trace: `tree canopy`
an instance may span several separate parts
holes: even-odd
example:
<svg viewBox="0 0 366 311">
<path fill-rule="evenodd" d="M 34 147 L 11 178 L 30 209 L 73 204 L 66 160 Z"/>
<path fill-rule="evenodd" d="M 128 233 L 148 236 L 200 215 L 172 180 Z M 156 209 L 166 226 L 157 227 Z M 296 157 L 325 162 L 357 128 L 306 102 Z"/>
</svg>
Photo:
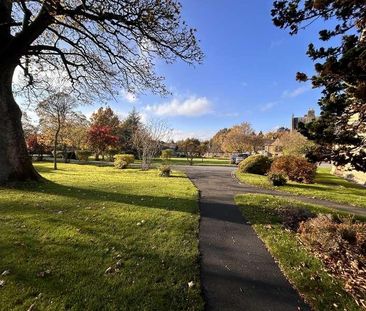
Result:
<svg viewBox="0 0 366 311">
<path fill-rule="evenodd" d="M 97 111 L 93 112 L 90 118 L 91 124 L 94 126 L 107 126 L 111 128 L 115 131 L 120 127 L 120 120 L 117 114 L 108 106 L 109 107 L 100 107 Z"/>
<path fill-rule="evenodd" d="M 301 72 L 297 72 L 297 81 L 311 81 L 314 88 L 322 88 L 322 95 L 318 102 L 321 109 L 321 118 L 307 125 L 303 125 L 300 129 L 304 135 L 320 144 L 322 148 L 334 163 L 338 165 L 350 164 L 359 171 L 366 171 L 366 39 L 366 2 L 362 0 L 282 0 L 274 2 L 274 7 L 272 11 L 273 21 L 276 26 L 290 30 L 290 34 L 294 35 L 308 26 L 319 21 L 326 22 L 319 32 L 319 38 L 323 46 L 317 47 L 312 43 L 309 44 L 307 54 L 315 63 L 315 74 L 311 77 Z"/>
<path fill-rule="evenodd" d="M 161 78 L 154 73 L 154 57 L 159 57 L 169 62 L 179 58 L 189 63 L 200 62 L 203 54 L 198 47 L 194 29 L 190 29 L 181 19 L 181 6 L 177 1 L 167 0 L 134 0 L 112 1 L 108 0 L 80 1 L 73 0 L 67 1 L 18 1 L 0 0 L 0 39 L 2 43 L 0 50 L 0 59 L 13 58 L 23 69 L 29 85 L 42 84 L 49 82 L 42 73 L 46 71 L 62 71 L 77 92 L 84 90 L 84 95 L 92 92 L 105 95 L 105 91 L 113 92 L 122 88 L 131 91 L 150 89 L 157 92 L 166 92 Z"/>
<path fill-rule="evenodd" d="M 14 99 L 12 82 L 16 68 L 20 68 L 25 77 L 24 86 L 28 92 L 32 90 L 38 94 L 40 90 L 47 90 L 53 84 L 65 85 L 78 100 L 89 101 L 97 96 L 105 101 L 107 93 L 113 96 L 124 90 L 128 92 L 140 92 L 147 90 L 161 94 L 167 93 L 162 77 L 155 73 L 155 62 L 157 58 L 170 63 L 178 59 L 190 64 L 202 62 L 203 54 L 198 45 L 194 29 L 188 27 L 181 17 L 181 4 L 175 0 L 123 0 L 119 1 L 109 0 L 68 0 L 64 1 L 46 0 L 0 0 L 0 147 L 3 151 L 0 155 L 0 183 L 12 180 L 39 179 L 39 175 L 34 169 L 28 156 L 21 121 L 21 112 Z"/>
<path fill-rule="evenodd" d="M 247 152 L 256 151 L 262 144 L 263 139 L 256 134 L 254 130 L 248 122 L 244 122 L 239 125 L 236 125 L 229 129 L 223 141 L 222 148 L 225 152 L 229 153 L 236 152 Z"/>
<path fill-rule="evenodd" d="M 57 93 L 44 100 L 39 103 L 36 110 L 38 115 L 40 119 L 40 124 L 44 129 L 48 129 L 53 137 L 54 151 L 54 169 L 57 169 L 57 147 L 58 145 L 60 132 L 65 128 L 66 122 L 75 117 L 75 109 L 77 105 L 74 99 L 70 95 L 63 93 Z"/>
</svg>

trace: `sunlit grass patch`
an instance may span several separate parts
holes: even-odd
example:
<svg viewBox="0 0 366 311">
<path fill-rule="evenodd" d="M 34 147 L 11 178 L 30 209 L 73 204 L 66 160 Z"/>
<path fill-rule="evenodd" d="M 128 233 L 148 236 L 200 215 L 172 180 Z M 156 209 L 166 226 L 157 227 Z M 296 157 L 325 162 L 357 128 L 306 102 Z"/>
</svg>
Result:
<svg viewBox="0 0 366 311">
<path fill-rule="evenodd" d="M 201 310 L 203 305 L 200 293 L 198 258 L 198 218 L 197 191 L 191 183 L 182 173 L 173 172 L 173 178 L 160 178 L 156 170 L 144 172 L 137 169 L 119 170 L 109 167 L 98 167 L 89 165 L 59 164 L 60 171 L 52 171 L 50 163 L 37 163 L 36 167 L 48 181 L 41 183 L 24 183 L 12 188 L 0 188 L 0 274 L 8 269 L 10 274 L 0 277 L 5 283 L 0 289 L 0 310 L 27 310 L 33 303 L 38 310 L 59 310 L 63 309 L 84 310 Z M 190 281 L 195 282 L 193 287 L 187 288 Z"/>
<path fill-rule="evenodd" d="M 329 169 L 325 168 L 318 168 L 314 184 L 306 184 L 289 181 L 285 186 L 277 187 L 272 186 L 267 177 L 259 175 L 236 172 L 236 175 L 241 182 L 265 188 L 279 190 L 305 196 L 328 200 L 341 203 L 362 207 L 366 207 L 366 188 L 338 177 L 331 174 Z"/>
</svg>

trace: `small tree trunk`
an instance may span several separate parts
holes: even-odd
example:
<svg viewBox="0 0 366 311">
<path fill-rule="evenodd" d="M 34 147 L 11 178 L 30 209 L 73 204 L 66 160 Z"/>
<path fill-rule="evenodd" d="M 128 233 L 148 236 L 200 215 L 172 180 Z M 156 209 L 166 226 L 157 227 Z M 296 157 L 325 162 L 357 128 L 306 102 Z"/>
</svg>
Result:
<svg viewBox="0 0 366 311">
<path fill-rule="evenodd" d="M 1 60 L 0 67 L 0 183 L 5 183 L 9 181 L 40 180 L 40 176 L 33 167 L 31 158 L 28 153 L 26 146 L 24 135 L 21 122 L 21 118 L 22 114 L 20 109 L 14 99 L 12 91 L 12 79 L 16 65 L 6 62 L 6 60 Z"/>
<path fill-rule="evenodd" d="M 65 143 L 63 146 L 63 157 L 64 163 L 69 163 L 69 156 L 70 154 L 67 149 L 67 145 Z"/>
<path fill-rule="evenodd" d="M 57 170 L 57 147 L 58 141 L 59 127 L 58 127 L 55 134 L 54 139 L 54 160 L 53 162 L 54 166 L 54 170 Z"/>
</svg>

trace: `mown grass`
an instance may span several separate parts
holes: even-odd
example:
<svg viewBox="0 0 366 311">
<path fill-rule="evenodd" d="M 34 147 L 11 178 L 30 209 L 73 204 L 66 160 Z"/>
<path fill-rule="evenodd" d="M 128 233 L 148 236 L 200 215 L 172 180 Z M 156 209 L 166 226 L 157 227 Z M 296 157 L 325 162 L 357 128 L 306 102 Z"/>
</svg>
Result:
<svg viewBox="0 0 366 311">
<path fill-rule="evenodd" d="M 331 209 L 326 208 L 268 195 L 250 194 L 238 195 L 235 199 L 245 219 L 251 222 L 255 231 L 263 241 L 270 252 L 278 262 L 282 270 L 289 280 L 297 289 L 314 310 L 362 310 L 348 293 L 343 288 L 342 282 L 327 273 L 322 262 L 318 259 L 300 242 L 295 233 L 288 230 L 283 229 L 279 219 L 273 211 L 281 207 L 306 208 L 316 213 L 333 213 Z"/>
<path fill-rule="evenodd" d="M 265 188 L 284 191 L 300 195 L 304 195 L 309 197 L 313 197 L 361 207 L 366 207 L 366 188 L 348 181 L 336 176 L 330 174 L 330 169 L 326 168 L 319 168 L 318 167 L 314 184 L 306 184 L 289 181 L 285 186 L 275 187 L 271 185 L 266 176 L 236 172 L 236 175 L 241 182 Z"/>
<path fill-rule="evenodd" d="M 7 269 L 11 274 L 0 277 L 6 284 L 0 288 L 0 310 L 26 310 L 34 303 L 35 310 L 203 310 L 203 303 L 200 291 L 197 242 L 198 219 L 197 190 L 183 174 L 174 171 L 173 178 L 160 178 L 155 170 L 144 172 L 136 169 L 118 170 L 110 167 L 70 164 L 59 164 L 59 171 L 53 171 L 50 163 L 40 163 L 35 166 L 48 181 L 41 183 L 23 183 L 10 188 L 0 188 L 0 274 Z M 117 263 L 120 270 L 110 274 L 104 274 L 108 267 L 115 268 Z M 195 286 L 187 287 L 192 280 Z"/>
</svg>

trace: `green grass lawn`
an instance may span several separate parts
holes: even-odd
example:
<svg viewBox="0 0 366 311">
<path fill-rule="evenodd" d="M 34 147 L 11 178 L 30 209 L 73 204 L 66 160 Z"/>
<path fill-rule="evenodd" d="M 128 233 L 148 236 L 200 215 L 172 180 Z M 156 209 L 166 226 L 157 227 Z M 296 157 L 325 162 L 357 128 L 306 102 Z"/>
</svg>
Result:
<svg viewBox="0 0 366 311">
<path fill-rule="evenodd" d="M 278 262 L 281 269 L 290 281 L 298 290 L 308 303 L 312 306 L 314 310 L 362 310 L 355 302 L 351 296 L 344 290 L 342 282 L 327 273 L 321 261 L 312 255 L 311 251 L 305 248 L 299 240 L 294 232 L 283 229 L 278 218 L 273 212 L 275 208 L 292 206 L 294 208 L 304 207 L 316 213 L 323 212 L 332 214 L 332 210 L 318 206 L 303 203 L 267 195 L 249 194 L 236 196 L 236 201 L 245 219 L 251 222 L 255 230 L 273 256 Z"/>
<path fill-rule="evenodd" d="M 265 188 L 284 191 L 300 195 L 305 195 L 305 196 L 318 198 L 361 207 L 366 207 L 366 188 L 356 184 L 347 181 L 339 177 L 330 174 L 330 169 L 326 168 L 318 168 L 314 184 L 306 184 L 289 181 L 285 186 L 279 187 L 275 187 L 271 185 L 266 176 L 257 175 L 253 174 L 241 173 L 237 171 L 236 175 L 241 182 Z"/>
<path fill-rule="evenodd" d="M 33 304 L 35 310 L 203 310 L 203 302 L 200 291 L 198 257 L 198 218 L 197 191 L 192 184 L 183 174 L 174 171 L 173 178 L 158 178 L 156 170 L 145 172 L 136 169 L 118 170 L 110 167 L 70 164 L 59 164 L 59 171 L 52 171 L 52 163 L 37 163 L 36 168 L 48 181 L 41 183 L 24 183 L 10 188 L 0 188 L 0 274 L 7 269 L 11 273 L 0 277 L 5 283 L 0 289 L 0 310 L 26 310 Z M 193 282 L 195 286 L 189 287 L 188 282 Z M 104 273 L 111 266 L 109 273 Z"/>
</svg>

